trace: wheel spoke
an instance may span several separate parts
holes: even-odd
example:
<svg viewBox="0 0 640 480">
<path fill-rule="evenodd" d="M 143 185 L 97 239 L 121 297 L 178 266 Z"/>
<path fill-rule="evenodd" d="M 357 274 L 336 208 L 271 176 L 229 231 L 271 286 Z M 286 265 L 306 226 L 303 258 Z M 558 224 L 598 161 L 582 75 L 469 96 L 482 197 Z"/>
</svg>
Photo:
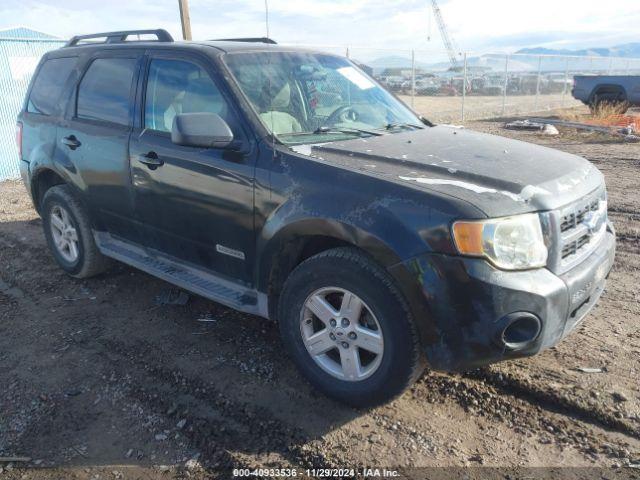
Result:
<svg viewBox="0 0 640 480">
<path fill-rule="evenodd" d="M 65 226 L 63 220 L 56 214 L 52 214 L 50 218 L 51 218 L 51 225 L 59 231 L 60 231 L 61 233 Z"/>
<path fill-rule="evenodd" d="M 78 257 L 78 252 L 77 243 L 73 241 L 69 241 L 68 244 L 70 257 L 74 260 Z"/>
<path fill-rule="evenodd" d="M 324 329 L 316 333 L 303 340 L 307 348 L 312 355 L 320 355 L 336 347 L 336 344 L 330 338 L 328 329 Z"/>
<path fill-rule="evenodd" d="M 339 316 L 350 319 L 353 323 L 357 323 L 360 317 L 362 311 L 363 305 L 362 301 L 357 296 L 350 292 L 345 292 L 342 299 Z"/>
<path fill-rule="evenodd" d="M 357 338 L 354 343 L 358 347 L 375 354 L 379 354 L 383 353 L 384 343 L 381 333 L 359 326 L 356 329 Z"/>
<path fill-rule="evenodd" d="M 344 376 L 349 380 L 354 380 L 358 379 L 361 375 L 361 366 L 358 351 L 356 348 L 350 347 L 352 348 L 340 348 L 340 355 L 341 365 L 343 372 Z"/>
<path fill-rule="evenodd" d="M 70 228 L 68 232 L 69 232 L 69 236 L 68 237 L 70 241 L 74 242 L 78 242 L 78 237 L 77 232 L 75 228 Z"/>
<path fill-rule="evenodd" d="M 60 209 L 61 218 L 63 222 L 65 227 L 71 226 L 71 222 L 70 222 L 68 212 L 63 208 Z"/>
<path fill-rule="evenodd" d="M 313 312 L 315 316 L 319 318 L 324 324 L 329 325 L 329 321 L 333 318 L 336 318 L 338 314 L 335 310 L 327 301 L 324 297 L 318 294 L 311 297 L 307 302 L 307 307 Z"/>
</svg>

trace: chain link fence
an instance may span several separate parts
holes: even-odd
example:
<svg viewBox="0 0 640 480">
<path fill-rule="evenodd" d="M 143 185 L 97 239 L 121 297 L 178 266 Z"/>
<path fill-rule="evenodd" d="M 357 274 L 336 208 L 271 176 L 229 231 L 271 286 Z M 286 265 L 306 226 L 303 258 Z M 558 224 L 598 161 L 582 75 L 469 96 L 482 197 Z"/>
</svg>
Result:
<svg viewBox="0 0 640 480">
<path fill-rule="evenodd" d="M 20 177 L 17 143 L 16 145 L 16 118 L 21 108 L 32 76 L 42 55 L 48 51 L 61 46 L 66 42 L 55 40 L 0 38 L 0 90 L 2 94 L 0 98 L 0 180 Z"/>
<path fill-rule="evenodd" d="M 543 113 L 566 108 L 586 108 L 581 102 L 574 99 L 571 93 L 574 75 L 640 75 L 640 59 L 632 58 L 516 54 L 499 54 L 466 52 L 459 55 L 456 66 L 451 64 L 444 51 L 396 50 L 380 50 L 352 47 L 344 47 L 336 49 L 365 68 L 375 78 L 398 96 L 418 113 L 437 123 L 464 123 L 465 121 Z"/>
<path fill-rule="evenodd" d="M 584 107 L 582 103 L 572 98 L 571 91 L 574 75 L 582 74 L 601 75 L 640 75 L 640 59 L 628 58 L 477 53 L 469 52 L 458 55 L 457 65 L 451 65 L 446 52 L 405 49 L 374 49 L 359 47 L 316 45 L 312 48 L 349 57 L 421 115 L 437 123 L 462 123 L 473 120 L 543 113 L 562 108 Z M 41 56 L 47 51 L 58 48 L 65 43 L 61 40 L 51 40 L 0 38 L 0 88 L 3 93 L 0 97 L 0 180 L 19 177 L 18 153 L 15 138 L 15 121 L 34 71 Z"/>
</svg>

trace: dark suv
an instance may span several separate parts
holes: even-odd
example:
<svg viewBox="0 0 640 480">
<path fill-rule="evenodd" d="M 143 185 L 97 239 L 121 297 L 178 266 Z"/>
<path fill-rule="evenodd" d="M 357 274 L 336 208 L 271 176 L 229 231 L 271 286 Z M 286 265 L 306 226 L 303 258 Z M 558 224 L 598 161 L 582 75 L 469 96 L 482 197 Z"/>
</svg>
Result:
<svg viewBox="0 0 640 480">
<path fill-rule="evenodd" d="M 164 30 L 116 32 L 74 38 L 64 47 L 43 56 L 18 119 L 22 175 L 43 222 L 45 235 L 56 261 L 68 274 L 81 279 L 104 271 L 108 258 L 119 260 L 188 290 L 238 310 L 279 321 L 283 344 L 308 380 L 324 393 L 359 407 L 383 402 L 403 391 L 424 369 L 463 370 L 502 360 L 531 355 L 555 344 L 581 321 L 598 300 L 614 259 L 615 235 L 608 221 L 603 175 L 582 157 L 450 126 L 436 126 L 416 115 L 345 57 L 278 45 L 267 38 L 175 43 Z M 130 40 L 139 34 L 152 40 Z"/>
</svg>

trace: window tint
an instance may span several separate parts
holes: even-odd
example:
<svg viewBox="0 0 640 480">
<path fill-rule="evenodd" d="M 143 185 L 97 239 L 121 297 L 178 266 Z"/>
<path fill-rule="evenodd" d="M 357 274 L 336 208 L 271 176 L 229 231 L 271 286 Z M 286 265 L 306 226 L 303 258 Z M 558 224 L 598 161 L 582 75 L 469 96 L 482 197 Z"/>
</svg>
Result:
<svg viewBox="0 0 640 480">
<path fill-rule="evenodd" d="M 124 125 L 129 124 L 130 114 L 130 93 L 137 60 L 126 58 L 106 58 L 94 60 L 81 81 L 78 92 L 76 117 L 82 118 L 107 121 Z"/>
<path fill-rule="evenodd" d="M 35 80 L 32 88 L 27 106 L 27 111 L 47 115 L 53 114 L 65 83 L 76 62 L 76 57 L 66 57 L 47 60 L 40 69 Z"/>
<path fill-rule="evenodd" d="M 173 119 L 177 114 L 205 112 L 215 113 L 221 116 L 234 130 L 229 108 L 218 88 L 208 74 L 198 66 L 192 63 L 178 60 L 153 59 L 150 66 L 147 84 L 145 106 L 145 128 L 167 132 L 171 131 Z"/>
</svg>

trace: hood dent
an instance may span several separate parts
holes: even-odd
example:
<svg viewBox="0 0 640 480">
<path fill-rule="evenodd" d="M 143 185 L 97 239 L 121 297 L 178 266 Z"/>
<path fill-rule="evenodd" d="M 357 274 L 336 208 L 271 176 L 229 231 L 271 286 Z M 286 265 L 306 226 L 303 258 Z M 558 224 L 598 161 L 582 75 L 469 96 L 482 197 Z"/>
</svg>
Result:
<svg viewBox="0 0 640 480">
<path fill-rule="evenodd" d="M 450 185 L 455 187 L 467 189 L 477 193 L 490 193 L 503 195 L 517 202 L 527 202 L 536 195 L 551 195 L 550 192 L 542 188 L 531 185 L 525 186 L 519 194 L 515 194 L 511 192 L 503 190 L 496 190 L 492 188 L 483 187 L 479 185 L 471 183 L 455 180 L 437 179 L 421 177 L 410 177 L 400 176 L 399 179 L 407 181 L 415 181 L 421 184 L 434 185 Z M 449 169 L 450 171 L 454 169 Z"/>
<path fill-rule="evenodd" d="M 555 209 L 591 192 L 603 184 L 603 175 L 585 159 L 568 153 L 532 144 L 464 129 L 455 130 L 455 137 L 449 127 L 433 127 L 428 129 L 385 135 L 368 139 L 367 143 L 357 139 L 311 146 L 311 157 L 393 181 L 455 197 L 466 201 L 479 208 L 489 216 L 502 216 L 520 213 Z"/>
</svg>

